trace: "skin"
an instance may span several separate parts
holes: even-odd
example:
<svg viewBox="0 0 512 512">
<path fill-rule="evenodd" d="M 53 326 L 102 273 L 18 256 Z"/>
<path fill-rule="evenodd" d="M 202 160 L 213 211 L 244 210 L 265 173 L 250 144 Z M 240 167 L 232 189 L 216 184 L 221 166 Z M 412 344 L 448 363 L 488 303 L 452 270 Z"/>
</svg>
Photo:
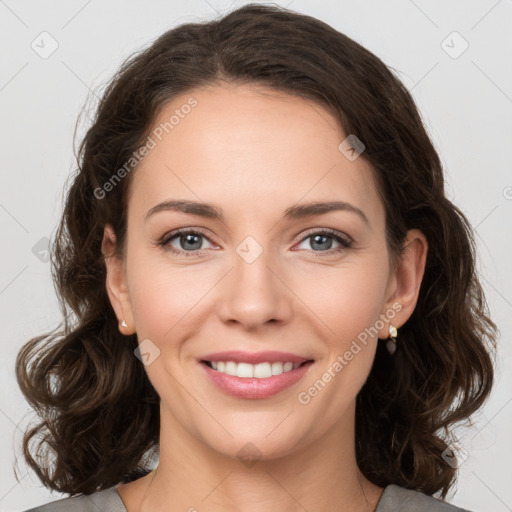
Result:
<svg viewBox="0 0 512 512">
<path fill-rule="evenodd" d="M 124 334 L 137 333 L 139 343 L 147 338 L 161 353 L 144 369 L 161 399 L 160 455 L 158 469 L 137 481 L 117 486 L 128 512 L 142 511 L 243 511 L 374 511 L 383 490 L 366 480 L 356 465 L 354 424 L 356 396 L 369 374 L 379 338 L 389 337 L 387 322 L 306 406 L 296 398 L 326 372 L 360 334 L 400 303 L 401 309 L 391 321 L 399 329 L 408 319 L 416 306 L 428 248 L 426 238 L 419 230 L 409 230 L 404 253 L 393 269 L 385 238 L 385 211 L 371 177 L 370 166 L 361 156 L 351 162 L 337 147 L 346 137 L 330 112 L 316 102 L 251 85 L 238 86 L 223 84 L 187 92 L 164 107 L 154 124 L 155 128 L 193 95 L 199 103 L 144 158 L 133 175 L 129 203 L 126 253 L 123 259 L 111 256 L 116 240 L 111 226 L 106 225 L 102 250 L 106 258 L 108 294 Z M 271 398 L 252 400 L 228 396 L 211 384 L 199 367 L 198 359 L 207 353 L 232 349 L 289 351 L 315 360 L 303 380 Z M 285 220 L 282 214 L 288 207 L 312 201 L 345 201 L 363 210 L 369 224 L 350 211 L 336 211 L 310 218 Z M 173 211 L 160 212 L 144 220 L 151 207 L 170 198 L 209 202 L 223 208 L 224 221 Z M 159 240 L 174 229 L 200 228 L 207 233 L 190 247 L 178 236 L 167 244 L 190 255 L 176 255 L 157 245 Z M 311 235 L 327 227 L 353 239 L 352 247 L 327 255 L 329 248 L 342 247 L 338 241 L 317 246 Z M 250 265 L 235 250 L 248 235 L 254 238 L 264 251 Z M 258 449 L 257 461 L 249 466 L 236 455 L 249 442 Z"/>
</svg>

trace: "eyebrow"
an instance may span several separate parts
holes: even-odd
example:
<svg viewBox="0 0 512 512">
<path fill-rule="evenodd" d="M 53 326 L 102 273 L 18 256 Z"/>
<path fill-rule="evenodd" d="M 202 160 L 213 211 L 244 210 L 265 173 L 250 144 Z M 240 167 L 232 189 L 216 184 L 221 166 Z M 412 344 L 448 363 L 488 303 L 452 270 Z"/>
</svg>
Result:
<svg viewBox="0 0 512 512">
<path fill-rule="evenodd" d="M 362 210 L 351 204 L 343 201 L 332 201 L 328 202 L 312 202 L 293 206 L 286 209 L 282 218 L 289 220 L 306 218 L 324 214 L 334 211 L 344 211 L 351 212 L 357 215 L 369 226 L 370 224 L 368 218 Z M 167 200 L 152 207 L 145 215 L 145 221 L 155 214 L 162 211 L 176 211 L 222 221 L 224 220 L 223 209 L 209 203 L 187 200 Z"/>
</svg>

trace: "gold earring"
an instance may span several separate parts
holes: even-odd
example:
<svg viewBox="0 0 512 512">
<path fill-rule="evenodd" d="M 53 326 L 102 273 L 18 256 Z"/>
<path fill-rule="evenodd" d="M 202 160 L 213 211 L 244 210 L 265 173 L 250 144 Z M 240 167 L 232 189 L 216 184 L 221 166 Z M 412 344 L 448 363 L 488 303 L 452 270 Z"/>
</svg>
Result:
<svg viewBox="0 0 512 512">
<path fill-rule="evenodd" d="M 396 350 L 396 346 L 397 328 L 391 324 L 390 323 L 389 330 L 389 337 L 387 342 L 386 343 L 386 347 L 390 355 L 394 354 Z"/>
</svg>

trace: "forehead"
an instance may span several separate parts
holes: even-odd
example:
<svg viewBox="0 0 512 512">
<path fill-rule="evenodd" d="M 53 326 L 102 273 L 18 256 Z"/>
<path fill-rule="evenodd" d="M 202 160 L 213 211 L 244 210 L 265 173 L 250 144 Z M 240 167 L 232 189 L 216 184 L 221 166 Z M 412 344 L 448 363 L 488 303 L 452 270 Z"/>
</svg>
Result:
<svg viewBox="0 0 512 512">
<path fill-rule="evenodd" d="M 163 107 L 154 122 L 150 134 L 150 149 L 136 169 L 131 188 L 129 209 L 144 214 L 158 202 L 170 199 L 185 198 L 219 204 L 229 215 L 229 205 L 236 209 L 237 215 L 244 215 L 248 209 L 262 209 L 279 212 L 300 201 L 347 201 L 364 210 L 369 218 L 383 216 L 383 208 L 374 185 L 370 165 L 362 158 L 351 161 L 339 150 L 339 145 L 346 137 L 334 116 L 325 108 L 316 102 L 270 89 L 249 85 L 223 85 L 192 90 L 175 98 Z"/>
</svg>

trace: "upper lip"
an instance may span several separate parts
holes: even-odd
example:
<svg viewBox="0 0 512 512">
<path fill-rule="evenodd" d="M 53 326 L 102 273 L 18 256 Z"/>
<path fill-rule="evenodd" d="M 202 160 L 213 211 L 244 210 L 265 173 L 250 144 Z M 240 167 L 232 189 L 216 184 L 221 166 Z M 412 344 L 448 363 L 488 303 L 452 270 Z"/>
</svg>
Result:
<svg viewBox="0 0 512 512">
<path fill-rule="evenodd" d="M 295 354 L 285 352 L 273 351 L 265 351 L 253 353 L 237 350 L 232 350 L 207 354 L 199 360 L 212 362 L 225 361 L 225 362 L 230 361 L 254 364 L 266 362 L 284 362 L 303 363 L 312 359 Z"/>
</svg>

